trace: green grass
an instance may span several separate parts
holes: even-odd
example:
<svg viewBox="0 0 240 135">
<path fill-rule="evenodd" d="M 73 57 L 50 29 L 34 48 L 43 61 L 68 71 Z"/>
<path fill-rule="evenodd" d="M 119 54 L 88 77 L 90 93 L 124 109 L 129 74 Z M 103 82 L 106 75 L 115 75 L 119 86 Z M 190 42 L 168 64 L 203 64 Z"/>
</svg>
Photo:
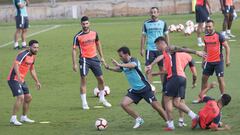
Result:
<svg viewBox="0 0 240 135">
<path fill-rule="evenodd" d="M 72 71 L 71 53 L 73 37 L 80 29 L 78 20 L 54 20 L 52 21 L 33 21 L 29 30 L 29 34 L 58 24 L 62 27 L 40 34 L 27 39 L 37 39 L 40 43 L 40 51 L 37 58 L 35 66 L 40 80 L 42 84 L 42 89 L 37 91 L 29 74 L 26 79 L 33 97 L 31 108 L 30 117 L 37 121 L 35 124 L 25 124 L 20 127 L 14 127 L 9 125 L 9 121 L 12 105 L 14 101 L 7 83 L 6 79 L 13 61 L 18 52 L 13 50 L 11 45 L 5 47 L 0 49 L 0 135 L 7 135 L 21 134 L 28 135 L 32 134 L 37 135 L 43 135 L 58 134 L 62 135 L 97 134 L 103 134 L 110 135 L 114 134 L 129 135 L 134 135 L 149 134 L 153 135 L 166 134 L 179 134 L 177 135 L 190 134 L 202 135 L 207 134 L 233 134 L 238 135 L 240 131 L 239 128 L 240 115 L 239 113 L 240 101 L 239 97 L 240 93 L 238 85 L 239 80 L 239 40 L 240 34 L 237 33 L 239 20 L 235 21 L 233 25 L 233 33 L 237 35 L 236 42 L 230 42 L 231 52 L 231 67 L 225 69 L 226 91 L 232 95 L 233 99 L 229 106 L 223 109 L 223 121 L 232 125 L 232 130 L 228 132 L 219 132 L 217 133 L 199 130 L 193 131 L 188 127 L 182 129 L 178 128 L 173 132 L 169 133 L 162 130 L 165 124 L 155 111 L 152 110 L 148 104 L 142 101 L 137 106 L 133 106 L 143 117 L 145 122 L 142 128 L 135 130 L 132 129 L 134 120 L 129 116 L 120 108 L 119 104 L 122 98 L 126 93 L 126 89 L 129 87 L 124 75 L 103 70 L 106 83 L 111 89 L 111 95 L 106 98 L 112 103 L 113 107 L 109 109 L 94 109 L 93 106 L 98 105 L 98 99 L 93 96 L 93 88 L 96 87 L 96 81 L 92 73 L 89 74 L 87 87 L 88 91 L 88 101 L 91 108 L 89 111 L 82 111 L 79 93 L 79 74 Z M 142 23 L 149 17 L 143 16 L 138 17 L 126 17 L 104 18 L 92 19 L 92 29 L 98 31 L 103 48 L 105 58 L 109 64 L 111 57 L 118 59 L 116 51 L 120 46 L 125 45 L 129 46 L 132 52 L 132 56 L 139 58 L 143 66 L 144 60 L 139 54 L 139 47 Z M 202 105 L 192 105 L 191 102 L 198 94 L 200 88 L 201 68 L 199 63 L 197 66 L 199 76 L 197 89 L 191 90 L 191 77 L 188 69 L 186 72 L 189 77 L 186 98 L 187 103 L 193 111 L 198 112 Z M 180 33 L 170 33 L 171 43 L 182 46 L 187 46 L 195 49 L 199 49 L 196 44 L 196 35 L 194 34 L 186 38 Z M 0 45 L 11 41 L 15 30 L 15 23 L 0 23 Z M 184 15 L 161 16 L 169 25 L 173 23 L 183 23 L 190 19 L 194 20 L 194 14 Z M 94 126 L 95 120 L 101 116 L 109 121 L 109 126 L 107 130 L 102 132 L 96 131 Z M 220 32 L 222 23 L 222 15 L 218 14 L 212 17 L 216 22 L 216 29 Z M 220 94 L 217 88 L 208 93 L 213 97 L 218 98 Z M 158 98 L 160 101 L 160 84 L 156 84 Z M 39 121 L 50 121 L 50 124 L 40 124 Z M 178 118 L 177 110 L 175 110 L 175 125 Z M 191 121 L 186 115 L 186 121 L 189 126 Z M 195 57 L 197 62 L 202 59 Z M 217 80 L 214 75 L 211 80 Z"/>
</svg>

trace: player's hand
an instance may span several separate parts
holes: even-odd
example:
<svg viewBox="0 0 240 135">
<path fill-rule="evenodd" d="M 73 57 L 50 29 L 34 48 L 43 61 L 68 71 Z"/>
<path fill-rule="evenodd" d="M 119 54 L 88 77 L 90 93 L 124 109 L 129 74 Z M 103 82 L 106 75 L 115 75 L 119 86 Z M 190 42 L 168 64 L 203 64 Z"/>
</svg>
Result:
<svg viewBox="0 0 240 135">
<path fill-rule="evenodd" d="M 196 51 L 196 54 L 197 56 L 205 58 L 206 56 L 206 52 L 204 51 Z"/>
<path fill-rule="evenodd" d="M 36 87 L 39 91 L 41 87 L 41 83 L 40 82 L 36 82 Z"/>
<path fill-rule="evenodd" d="M 77 64 L 73 64 L 73 71 L 76 72 L 77 72 L 77 67 L 78 69 Z"/>
<path fill-rule="evenodd" d="M 228 125 L 224 125 L 224 128 L 227 130 L 231 130 L 231 127 Z"/>
<path fill-rule="evenodd" d="M 226 67 L 229 67 L 230 65 L 230 61 L 228 59 L 226 62 Z"/>
<path fill-rule="evenodd" d="M 152 67 L 151 63 L 150 65 L 146 66 L 145 67 L 145 72 L 147 73 L 151 71 Z"/>
<path fill-rule="evenodd" d="M 111 58 L 113 65 L 118 66 L 118 68 L 120 64 L 115 60 L 116 59 Z"/>
<path fill-rule="evenodd" d="M 141 49 L 140 52 L 140 54 L 143 58 L 144 54 L 144 49 Z"/>
<path fill-rule="evenodd" d="M 195 82 L 193 82 L 192 87 L 193 90 L 197 85 L 197 83 Z"/>
<path fill-rule="evenodd" d="M 109 65 L 105 63 L 104 65 L 105 69 L 109 70 Z"/>
</svg>

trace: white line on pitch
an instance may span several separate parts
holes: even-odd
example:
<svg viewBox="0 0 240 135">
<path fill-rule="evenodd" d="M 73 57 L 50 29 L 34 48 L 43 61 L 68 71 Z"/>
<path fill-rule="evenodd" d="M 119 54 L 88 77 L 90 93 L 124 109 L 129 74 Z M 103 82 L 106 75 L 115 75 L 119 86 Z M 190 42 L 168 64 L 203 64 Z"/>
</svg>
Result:
<svg viewBox="0 0 240 135">
<path fill-rule="evenodd" d="M 194 63 L 200 64 L 203 62 L 201 61 L 197 61 Z"/>
<path fill-rule="evenodd" d="M 27 35 L 27 38 L 40 34 L 44 32 L 46 32 L 60 27 L 62 25 L 54 25 L 54 26 L 40 31 Z M 9 45 L 15 43 L 12 41 L 9 42 L 2 45 L 0 45 L 0 48 L 2 48 Z M 19 40 L 18 39 L 18 41 L 19 41 Z"/>
</svg>

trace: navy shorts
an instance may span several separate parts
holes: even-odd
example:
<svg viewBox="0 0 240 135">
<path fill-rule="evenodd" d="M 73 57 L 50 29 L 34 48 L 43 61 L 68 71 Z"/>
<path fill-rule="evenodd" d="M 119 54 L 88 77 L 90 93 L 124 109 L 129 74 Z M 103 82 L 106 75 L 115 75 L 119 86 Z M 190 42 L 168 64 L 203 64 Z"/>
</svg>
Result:
<svg viewBox="0 0 240 135">
<path fill-rule="evenodd" d="M 209 76 L 213 75 L 213 74 L 215 70 L 216 76 L 221 77 L 225 76 L 224 75 L 224 62 L 222 61 L 218 62 L 205 62 L 204 64 L 203 75 L 205 75 Z"/>
<path fill-rule="evenodd" d="M 164 74 L 162 85 L 162 92 L 165 92 L 166 90 L 167 78 L 167 74 Z"/>
<path fill-rule="evenodd" d="M 223 11 L 225 15 L 226 14 L 233 14 L 234 10 L 233 6 L 225 6 L 225 10 Z"/>
<path fill-rule="evenodd" d="M 209 13 L 206 7 L 207 6 L 196 6 L 195 8 L 196 22 L 198 23 L 202 23 L 206 22 L 209 18 Z"/>
<path fill-rule="evenodd" d="M 186 98 L 185 97 L 186 82 L 186 78 L 179 76 L 172 76 L 171 78 L 167 80 L 166 86 L 165 95 L 171 97 L 180 97 L 182 99 Z"/>
<path fill-rule="evenodd" d="M 132 99 L 135 104 L 138 104 L 140 100 L 144 98 L 144 100 L 150 104 L 154 101 L 158 101 L 157 100 L 154 94 L 154 93 L 151 89 L 150 85 L 146 85 L 143 89 L 139 90 L 137 90 L 129 89 L 127 94 L 125 95 L 128 97 Z"/>
<path fill-rule="evenodd" d="M 145 62 L 145 66 L 147 66 L 151 64 L 158 56 L 162 55 L 162 52 L 160 51 L 154 51 L 146 50 L 146 54 L 145 55 L 146 57 Z M 158 61 L 158 66 L 161 67 L 163 67 L 163 61 L 162 59 L 159 63 Z"/>
<path fill-rule="evenodd" d="M 25 82 L 22 84 L 21 85 L 18 81 L 14 80 L 8 80 L 8 84 L 11 90 L 14 97 L 17 96 L 19 96 L 25 94 L 29 94 L 29 89 L 26 83 Z"/>
<path fill-rule="evenodd" d="M 103 74 L 101 68 L 101 63 L 98 58 L 97 56 L 93 58 L 80 58 L 79 62 L 80 74 L 82 76 L 87 76 L 87 75 L 89 71 L 89 69 L 91 69 L 93 73 L 96 77 L 102 76 Z"/>
<path fill-rule="evenodd" d="M 29 20 L 27 16 L 15 16 L 16 26 L 17 29 L 27 29 L 29 26 Z"/>
</svg>

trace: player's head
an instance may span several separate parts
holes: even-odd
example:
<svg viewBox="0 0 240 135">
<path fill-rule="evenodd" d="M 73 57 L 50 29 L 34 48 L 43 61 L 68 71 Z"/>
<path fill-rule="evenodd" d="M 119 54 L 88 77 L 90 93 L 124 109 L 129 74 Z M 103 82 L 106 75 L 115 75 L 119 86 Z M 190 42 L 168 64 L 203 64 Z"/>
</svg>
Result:
<svg viewBox="0 0 240 135">
<path fill-rule="evenodd" d="M 212 20 L 207 20 L 205 28 L 206 30 L 207 35 L 208 34 L 212 34 L 214 31 L 214 21 Z"/>
<path fill-rule="evenodd" d="M 124 46 L 120 48 L 117 50 L 117 51 L 119 55 L 121 61 L 126 62 L 130 61 L 129 60 L 129 56 L 130 58 L 131 53 L 128 47 Z"/>
<path fill-rule="evenodd" d="M 223 94 L 220 100 L 219 101 L 221 102 L 222 106 L 224 106 L 228 105 L 231 100 L 231 96 L 227 94 Z"/>
<path fill-rule="evenodd" d="M 36 55 L 39 49 L 39 42 L 36 40 L 32 40 L 30 41 L 29 42 L 29 48 L 30 52 L 34 55 Z"/>
<path fill-rule="evenodd" d="M 156 38 L 154 42 L 157 48 L 157 49 L 162 51 L 165 50 L 165 49 L 168 45 L 166 39 L 167 38 L 162 37 L 158 37 L 157 40 Z"/>
<path fill-rule="evenodd" d="M 158 18 L 159 14 L 159 8 L 157 7 L 152 7 L 150 10 L 150 15 L 152 20 L 156 20 Z"/>
<path fill-rule="evenodd" d="M 88 31 L 89 29 L 90 24 L 89 19 L 87 16 L 83 16 L 81 19 L 81 24 L 83 31 Z"/>
</svg>

